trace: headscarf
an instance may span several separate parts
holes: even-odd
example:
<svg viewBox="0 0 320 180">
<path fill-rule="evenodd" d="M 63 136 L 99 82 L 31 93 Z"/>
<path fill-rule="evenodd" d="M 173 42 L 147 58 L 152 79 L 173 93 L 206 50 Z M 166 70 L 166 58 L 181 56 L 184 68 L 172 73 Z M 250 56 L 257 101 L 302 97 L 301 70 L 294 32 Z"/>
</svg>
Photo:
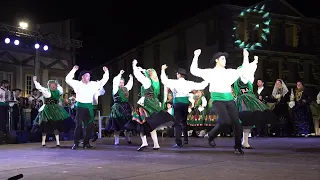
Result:
<svg viewBox="0 0 320 180">
<path fill-rule="evenodd" d="M 276 82 L 275 84 L 272 92 L 272 96 L 275 97 L 276 97 L 277 94 L 280 94 L 283 98 L 289 91 L 287 87 L 282 79 L 278 79 L 275 81 L 280 81 L 282 85 L 281 90 L 278 89 L 276 85 Z"/>
<path fill-rule="evenodd" d="M 155 97 L 158 97 L 160 94 L 160 84 L 159 80 L 157 81 L 155 81 L 151 78 L 151 74 L 153 74 L 158 77 L 156 71 L 153 69 L 147 69 L 144 73 L 146 77 L 150 79 L 151 81 L 151 82 L 154 92 Z"/>
<path fill-rule="evenodd" d="M 49 80 L 47 84 L 48 88 L 48 90 L 51 94 L 51 98 L 54 98 L 55 100 L 59 100 L 60 94 L 59 90 L 58 89 L 54 90 L 51 90 L 50 87 L 51 84 L 56 84 L 54 85 L 58 86 L 58 83 L 54 80 Z"/>
</svg>

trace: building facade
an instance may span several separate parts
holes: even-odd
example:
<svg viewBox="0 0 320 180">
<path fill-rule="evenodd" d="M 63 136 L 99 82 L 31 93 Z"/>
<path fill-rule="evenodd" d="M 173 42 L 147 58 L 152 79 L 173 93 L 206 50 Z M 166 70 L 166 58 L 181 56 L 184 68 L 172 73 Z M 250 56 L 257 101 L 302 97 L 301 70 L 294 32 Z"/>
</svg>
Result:
<svg viewBox="0 0 320 180">
<path fill-rule="evenodd" d="M 53 79 L 58 80 L 67 93 L 69 88 L 66 84 L 64 79 L 67 73 L 68 73 L 75 63 L 75 48 L 79 48 L 82 46 L 82 42 L 70 38 L 75 38 L 75 33 L 73 27 L 73 20 L 65 20 L 65 21 L 43 24 L 37 25 L 29 24 L 28 29 L 22 29 L 18 27 L 2 24 L 0 26 L 1 39 L 0 46 L 0 80 L 6 80 L 10 81 L 11 89 L 20 88 L 25 97 L 29 96 L 34 86 L 32 81 L 34 75 L 37 75 L 40 83 L 44 86 L 46 86 L 48 80 Z M 16 39 L 20 41 L 20 45 L 14 45 L 12 42 Z M 39 43 L 41 48 L 37 49 L 34 48 L 35 43 Z M 5 37 L 11 39 L 11 43 L 5 43 Z M 48 45 L 49 49 L 46 51 L 42 50 L 44 45 Z"/>
<path fill-rule="evenodd" d="M 128 75 L 132 72 L 131 63 L 133 59 L 138 59 L 138 65 L 144 68 L 155 68 L 159 74 L 160 70 L 162 64 L 167 64 L 169 78 L 174 78 L 175 71 L 178 67 L 182 67 L 188 70 L 191 64 L 194 50 L 199 48 L 203 49 L 199 61 L 200 68 L 213 67 L 214 65 L 210 63 L 212 56 L 215 52 L 222 51 L 228 52 L 230 56 L 227 61 L 227 67 L 236 68 L 242 63 L 242 49 L 235 43 L 236 39 L 242 39 L 242 41 L 248 41 L 252 35 L 250 31 L 255 25 L 263 23 L 260 18 L 254 15 L 241 16 L 240 14 L 248 8 L 231 5 L 220 5 L 213 8 L 185 21 L 180 24 L 132 49 L 104 65 L 108 66 L 111 73 L 111 78 L 118 74 L 121 69 L 126 71 L 124 78 L 128 79 Z M 305 17 L 286 2 L 282 0 L 270 0 L 252 6 L 264 6 L 270 10 L 270 16 L 271 22 L 269 28 L 269 33 L 264 42 L 258 34 L 256 41 L 261 43 L 263 47 L 250 51 L 251 55 L 259 55 L 259 63 L 255 77 L 264 79 L 268 85 L 273 87 L 276 79 L 280 78 L 284 80 L 288 86 L 293 86 L 297 80 L 303 80 L 307 86 L 318 89 L 320 84 L 319 71 L 320 67 L 318 62 L 320 49 L 320 20 Z M 106 86 L 106 95 L 101 97 L 103 113 L 108 115 L 112 101 L 111 91 L 112 82 L 108 82 Z M 133 89 L 130 94 L 130 102 L 134 104 L 137 102 L 140 89 L 140 83 L 135 80 Z M 102 65 L 93 70 L 98 76 L 102 76 L 101 71 Z M 189 76 L 189 79 L 197 81 L 197 77 Z M 262 29 L 258 29 L 256 33 L 261 33 Z"/>
</svg>

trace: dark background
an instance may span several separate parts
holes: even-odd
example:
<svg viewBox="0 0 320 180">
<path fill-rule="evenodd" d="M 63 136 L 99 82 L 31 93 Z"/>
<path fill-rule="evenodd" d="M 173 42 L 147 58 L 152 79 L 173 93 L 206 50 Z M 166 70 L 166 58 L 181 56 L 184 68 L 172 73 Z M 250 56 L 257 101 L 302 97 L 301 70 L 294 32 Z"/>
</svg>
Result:
<svg viewBox="0 0 320 180">
<path fill-rule="evenodd" d="M 21 19 L 26 19 L 34 23 L 42 23 L 56 21 L 71 18 L 76 18 L 76 30 L 82 34 L 79 40 L 83 40 L 84 47 L 78 50 L 77 62 L 76 63 L 82 67 L 92 68 L 115 57 L 140 44 L 144 41 L 162 32 L 180 22 L 189 18 L 206 9 L 208 9 L 214 5 L 224 3 L 245 6 L 249 6 L 262 1 L 256 0 L 221 0 L 201 1 L 197 0 L 181 1 L 146 1 L 130 0 L 124 1 L 120 0 L 116 1 L 115 0 L 99 1 L 95 0 L 87 1 L 74 1 L 66 0 L 44 1 L 26 0 L 22 1 L 12 0 L 11 1 L 3 0 L 0 3 L 0 21 L 16 23 Z M 307 17 L 319 17 L 319 7 L 317 1 L 296 1 L 289 0 L 287 2 Z"/>
</svg>

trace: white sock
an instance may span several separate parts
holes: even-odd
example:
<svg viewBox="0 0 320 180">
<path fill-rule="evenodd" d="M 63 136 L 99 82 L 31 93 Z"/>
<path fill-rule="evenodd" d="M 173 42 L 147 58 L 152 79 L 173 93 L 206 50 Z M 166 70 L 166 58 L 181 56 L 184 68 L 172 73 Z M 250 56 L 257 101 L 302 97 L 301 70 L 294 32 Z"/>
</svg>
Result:
<svg viewBox="0 0 320 180">
<path fill-rule="evenodd" d="M 140 134 L 140 138 L 141 136 L 142 143 L 141 147 L 144 146 L 148 146 L 146 135 L 143 135 L 141 132 Z"/>
<path fill-rule="evenodd" d="M 56 145 L 59 145 L 60 147 L 59 135 L 60 134 L 56 135 L 55 134 L 56 141 Z"/>
<path fill-rule="evenodd" d="M 158 141 L 157 134 L 156 130 L 154 130 L 149 134 L 151 134 L 151 138 L 152 138 L 154 144 L 154 148 L 160 148 Z"/>
<path fill-rule="evenodd" d="M 126 141 L 129 142 L 131 141 L 130 132 L 125 131 L 127 132 L 125 132 Z"/>
<path fill-rule="evenodd" d="M 42 145 L 45 145 L 46 143 L 46 135 L 42 135 Z"/>
<path fill-rule="evenodd" d="M 248 144 L 249 134 L 251 130 L 252 129 L 246 128 L 243 129 L 243 134 L 242 145 L 245 147 L 250 147 L 249 142 Z"/>
<path fill-rule="evenodd" d="M 120 132 L 119 131 L 115 131 L 114 133 L 115 141 L 115 145 L 119 145 L 120 137 L 119 138 Z"/>
</svg>

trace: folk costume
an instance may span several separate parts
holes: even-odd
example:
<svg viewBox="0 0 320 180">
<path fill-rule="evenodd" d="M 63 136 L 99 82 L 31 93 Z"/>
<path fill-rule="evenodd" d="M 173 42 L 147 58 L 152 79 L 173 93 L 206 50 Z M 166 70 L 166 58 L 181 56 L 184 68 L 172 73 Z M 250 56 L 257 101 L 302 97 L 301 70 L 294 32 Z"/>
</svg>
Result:
<svg viewBox="0 0 320 180">
<path fill-rule="evenodd" d="M 28 97 L 29 105 L 30 103 L 31 113 L 31 122 L 33 122 L 36 118 L 38 115 L 40 107 L 43 105 L 43 96 L 41 96 L 41 94 L 35 87 L 32 91 L 32 95 Z"/>
<path fill-rule="evenodd" d="M 314 124 L 314 128 L 315 134 L 316 136 L 320 136 L 320 124 L 319 126 L 320 118 L 320 91 L 317 96 L 317 97 L 316 101 L 313 101 L 310 105 L 310 107 L 312 114 Z"/>
<path fill-rule="evenodd" d="M 76 118 L 75 116 L 76 125 L 74 139 L 74 144 L 72 148 L 74 150 L 78 148 L 82 127 L 82 122 L 86 131 L 83 143 L 83 148 L 95 148 L 89 144 L 89 141 L 93 127 L 94 116 L 93 99 L 94 96 L 97 91 L 106 84 L 109 79 L 109 71 L 104 66 L 104 73 L 103 78 L 99 81 L 90 81 L 86 83 L 80 79 L 91 72 L 87 71 L 81 71 L 78 78 L 79 80 L 73 80 L 74 75 L 78 68 L 73 68 L 65 78 L 66 83 L 71 86 L 76 94 L 76 102 L 77 100 L 76 107 L 77 107 L 76 112 Z"/>
<path fill-rule="evenodd" d="M 1 81 L 0 94 L 0 114 L 1 118 L 0 119 L 0 132 L 6 133 L 7 131 L 7 124 L 9 116 L 8 114 L 9 106 L 8 102 L 10 97 L 10 92 L 6 86 L 6 84 L 9 84 L 9 81 L 5 80 L 3 80 Z"/>
<path fill-rule="evenodd" d="M 286 136 L 290 135 L 289 132 L 290 117 L 289 110 L 288 102 L 290 101 L 290 94 L 288 89 L 285 83 L 280 79 L 278 79 L 275 84 L 272 93 L 272 97 L 271 95 L 270 101 L 274 103 L 274 106 L 273 111 L 278 117 L 277 124 L 273 126 L 272 130 L 275 135 L 278 136 Z"/>
<path fill-rule="evenodd" d="M 125 82 L 124 81 L 122 77 L 122 72 L 120 72 L 113 80 L 113 89 L 112 91 L 114 103 L 112 107 L 111 106 L 111 111 L 109 120 L 106 126 L 106 130 L 113 131 L 114 133 L 115 140 L 114 144 L 119 146 L 120 136 L 119 138 L 120 132 L 125 130 L 125 126 L 128 122 L 132 120 L 132 108 L 128 101 L 129 101 L 129 91 L 132 89 L 133 85 L 133 78 L 131 74 L 129 80 L 126 85 L 122 85 L 120 86 L 121 81 Z M 128 132 L 125 133 L 126 137 L 127 144 L 131 144 L 131 140 Z"/>
<path fill-rule="evenodd" d="M 94 118 L 95 118 L 97 114 L 98 108 L 98 103 L 99 105 L 98 100 L 99 96 L 101 96 L 105 94 L 105 90 L 102 86 L 94 95 L 93 97 L 93 101 L 92 106 L 93 104 Z M 92 142 L 94 142 L 98 139 L 98 135 L 99 131 L 96 125 L 94 125 L 94 131 L 93 129 L 94 133 L 93 131 L 94 136 L 93 137 Z"/>
<path fill-rule="evenodd" d="M 241 143 L 242 129 L 241 125 L 239 121 L 239 113 L 234 100 L 233 96 L 231 92 L 231 85 L 242 75 L 246 72 L 248 66 L 250 66 L 248 56 L 244 52 L 243 64 L 241 69 L 226 69 L 221 65 L 216 67 L 212 69 L 200 69 L 198 66 L 198 58 L 202 50 L 196 50 L 194 53 L 194 57 L 190 69 L 191 74 L 198 77 L 202 78 L 210 84 L 209 89 L 210 95 L 213 102 L 213 107 L 215 111 L 219 117 L 219 122 L 215 126 L 208 134 L 209 137 L 208 140 L 210 146 L 215 147 L 216 145 L 214 140 L 217 136 L 221 130 L 222 126 L 226 124 L 233 124 L 234 126 L 235 149 L 234 154 L 242 154 Z M 212 59 L 213 62 L 218 61 L 220 59 L 225 60 L 228 56 L 228 54 L 219 52 L 214 55 Z"/>
<path fill-rule="evenodd" d="M 253 126 L 256 125 L 260 126 L 263 125 L 275 123 L 277 117 L 270 111 L 268 106 L 259 100 L 255 95 L 253 91 L 254 74 L 257 68 L 257 65 L 248 68 L 246 73 L 241 76 L 233 85 L 233 90 L 235 97 L 236 104 L 238 108 L 239 112 L 239 117 L 241 121 L 243 128 L 243 133 L 242 146 L 247 149 L 251 149 L 252 148 L 249 144 L 248 140 L 250 132 Z M 256 62 L 258 61 L 253 61 Z"/>
<path fill-rule="evenodd" d="M 44 103 L 40 109 L 39 110 L 39 117 L 35 122 L 40 125 L 40 129 L 42 133 L 42 147 L 46 146 L 45 142 L 46 140 L 46 134 L 54 132 L 55 137 L 56 141 L 56 146 L 59 147 L 60 145 L 59 136 L 59 132 L 63 131 L 64 120 L 70 117 L 63 107 L 59 105 L 60 96 L 63 94 L 63 90 L 61 86 L 55 81 L 53 80 L 49 80 L 47 84 L 47 88 L 41 86 L 39 82 L 35 81 L 34 82 L 35 88 L 39 90 L 42 94 L 44 98 Z M 53 91 L 50 87 L 52 83 L 56 85 L 56 87 Z"/>
<path fill-rule="evenodd" d="M 187 74 L 185 69 L 179 68 L 177 72 L 177 74 L 181 74 L 181 77 L 175 80 L 174 79 L 170 79 L 166 76 L 165 69 L 162 69 L 161 74 L 161 82 L 173 92 L 174 113 L 175 119 L 174 130 L 175 128 L 175 140 L 176 144 L 173 146 L 176 147 L 182 147 L 181 133 L 183 130 L 184 138 L 184 144 L 188 144 L 187 127 L 187 121 L 189 102 L 189 93 L 193 90 L 203 90 L 208 84 L 208 83 L 204 81 L 200 83 L 185 80 L 184 76 Z"/>
<path fill-rule="evenodd" d="M 131 120 L 126 126 L 127 129 L 132 130 L 134 129 L 139 131 L 142 142 L 142 145 L 136 151 L 143 151 L 148 145 L 146 135 L 150 133 L 152 139 L 154 144 L 153 150 L 159 150 L 160 148 L 158 141 L 156 129 L 160 126 L 164 124 L 171 126 L 174 122 L 174 118 L 161 107 L 158 97 L 160 94 L 160 83 L 155 70 L 151 69 L 145 70 L 140 67 L 135 66 L 137 63 L 135 59 L 132 64 L 133 68 L 133 73 L 137 80 L 142 84 L 140 93 L 141 97 L 137 103 L 138 105 L 133 114 L 133 119 L 138 125 L 135 126 L 137 128 L 134 128 L 134 123 Z"/>
</svg>

